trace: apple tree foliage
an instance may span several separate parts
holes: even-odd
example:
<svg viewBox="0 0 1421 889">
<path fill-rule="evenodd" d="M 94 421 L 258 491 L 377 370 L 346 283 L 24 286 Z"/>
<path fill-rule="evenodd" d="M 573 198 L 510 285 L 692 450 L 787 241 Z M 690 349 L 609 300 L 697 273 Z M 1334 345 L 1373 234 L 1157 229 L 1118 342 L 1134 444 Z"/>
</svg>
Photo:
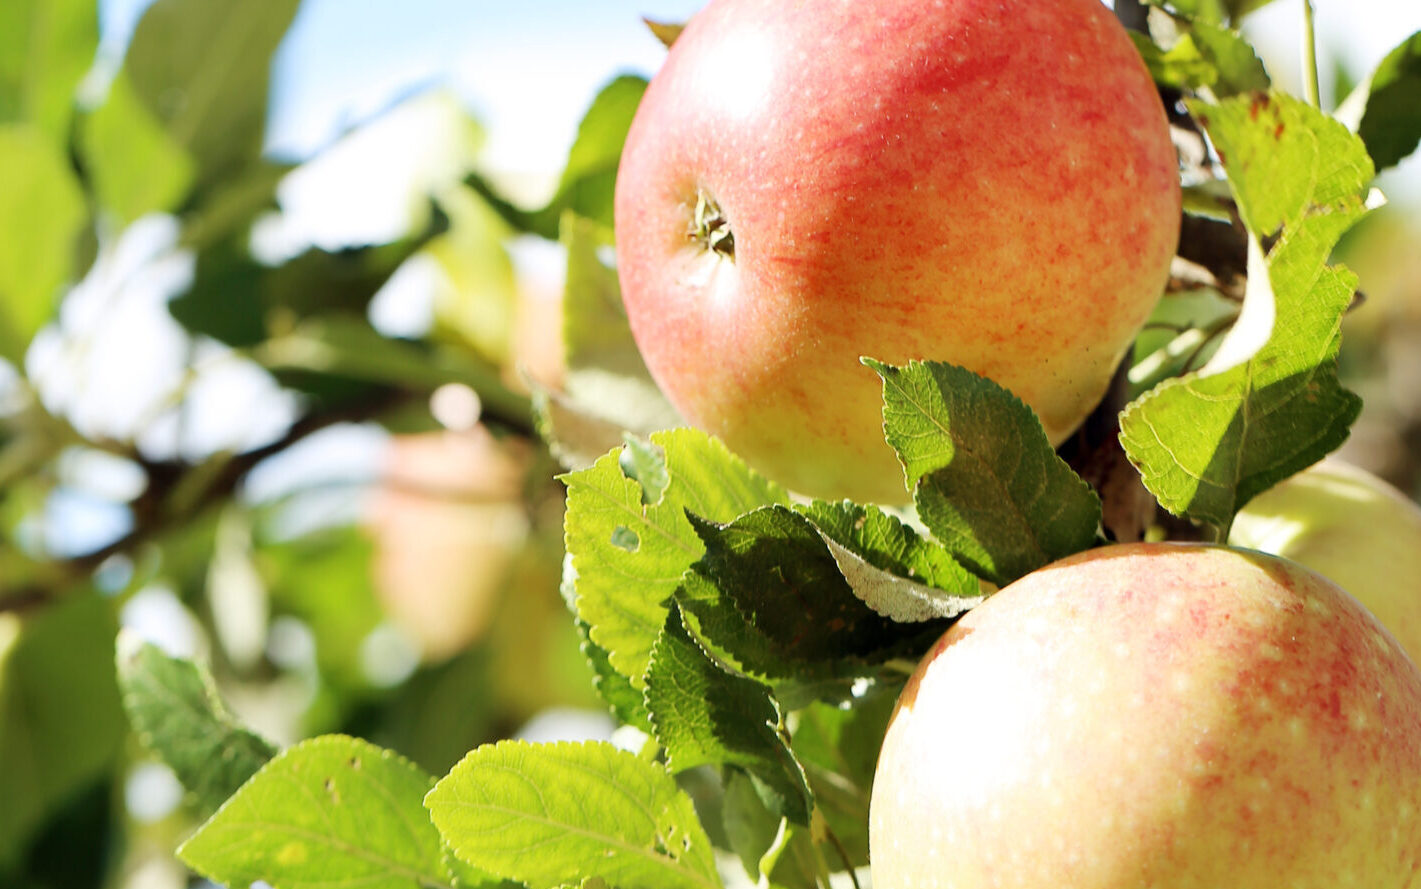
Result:
<svg viewBox="0 0 1421 889">
<path fill-rule="evenodd" d="M 1339 446 L 1361 407 L 1338 373 L 1341 320 L 1357 300 L 1357 276 L 1332 260 L 1340 239 L 1380 202 L 1372 178 L 1412 153 L 1421 138 L 1421 34 L 1404 39 L 1333 113 L 1277 89 L 1237 25 L 1265 0 L 1160 0 L 1147 9 L 1134 40 L 1159 87 L 1179 146 L 1186 219 L 1171 290 L 1095 418 L 1056 453 L 1032 412 L 1006 390 L 951 364 L 864 362 L 883 380 L 884 431 L 914 496 L 911 509 L 797 500 L 705 434 L 681 427 L 632 344 L 611 261 L 612 190 L 620 147 L 646 82 L 626 75 L 606 85 L 587 112 L 550 201 L 521 207 L 473 163 L 433 192 L 405 232 L 382 243 L 306 248 L 273 260 L 251 246 L 297 163 L 262 154 L 271 58 L 297 12 L 297 0 L 255 0 L 218 9 L 192 0 L 156 0 L 100 90 L 83 80 L 95 56 L 98 26 L 89 0 L 14 0 L 0 16 L 0 394 L 0 884 L 32 887 L 117 884 L 135 848 L 159 843 L 194 871 L 224 885 L 299 889 L 345 881 L 380 887 L 822 887 L 867 865 L 867 806 L 877 748 L 901 683 L 945 626 L 991 591 L 1061 556 L 1139 534 L 1221 539 L 1247 500 Z M 361 665 L 384 617 L 371 580 L 372 542 L 351 520 L 293 521 L 304 494 L 252 494 L 261 469 L 323 430 L 368 422 L 397 434 L 434 428 L 428 397 L 449 382 L 477 391 L 486 425 L 537 450 L 522 488 L 531 523 L 490 635 L 461 653 L 381 685 Z M 233 450 L 154 449 L 137 429 L 117 434 L 83 424 L 35 378 L 37 342 L 66 335 L 68 294 L 109 265 L 123 233 L 156 217 L 171 221 L 189 276 L 165 305 L 192 352 L 217 349 L 259 368 L 295 404 L 288 428 L 267 443 Z M 566 367 L 557 385 L 520 378 L 512 352 L 510 238 L 520 234 L 560 244 L 567 263 L 560 330 Z M 73 488 L 76 454 L 115 460 L 142 481 L 117 499 L 124 527 L 91 549 L 69 552 L 42 533 L 45 515 Z M 416 258 L 467 284 L 421 336 L 393 336 L 371 323 L 371 305 L 393 275 Z M 209 656 L 179 658 L 116 628 L 126 605 L 153 584 L 169 589 L 216 641 Z M 538 743 L 506 737 L 540 707 L 597 702 L 618 723 L 617 742 Z M 114 792 L 135 762 L 162 762 L 185 790 L 179 814 L 155 825 L 124 819 Z M 305 682 L 299 738 L 283 746 L 246 723 L 251 688 Z M 264 633 L 288 617 L 307 627 L 314 652 L 302 673 L 272 659 Z"/>
</svg>

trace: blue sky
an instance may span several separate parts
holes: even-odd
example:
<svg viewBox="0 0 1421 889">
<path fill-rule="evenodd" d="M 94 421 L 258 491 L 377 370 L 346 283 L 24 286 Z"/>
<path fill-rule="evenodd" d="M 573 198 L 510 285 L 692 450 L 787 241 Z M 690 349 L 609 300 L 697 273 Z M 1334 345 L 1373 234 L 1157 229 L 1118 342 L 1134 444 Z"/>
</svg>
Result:
<svg viewBox="0 0 1421 889">
<path fill-rule="evenodd" d="M 664 52 L 638 21 L 644 15 L 664 20 L 683 20 L 703 4 L 704 0 L 306 0 L 278 57 L 270 147 L 282 155 L 306 155 L 328 143 L 350 123 L 365 119 L 422 84 L 445 84 L 471 106 L 489 130 L 486 164 L 494 168 L 520 166 L 542 172 L 561 163 L 579 117 L 600 85 L 622 70 L 653 72 Z M 1359 75 L 1369 69 L 1403 36 L 1421 28 L 1421 1 L 1407 0 L 1316 0 L 1318 41 L 1325 50 L 1339 51 Z M 1298 92 L 1299 0 L 1279 0 L 1251 18 L 1250 32 L 1282 86 Z M 120 47 L 148 0 L 99 0 L 107 46 Z M 1410 179 L 1421 179 L 1413 160 Z"/>
<path fill-rule="evenodd" d="M 577 121 L 600 85 L 622 70 L 652 73 L 665 52 L 639 21 L 643 15 L 664 20 L 682 20 L 703 4 L 701 0 L 531 0 L 517 3 L 485 0 L 305 0 L 277 59 L 270 147 L 278 153 L 305 155 L 330 142 L 348 124 L 368 117 L 420 85 L 444 83 L 471 106 L 490 132 L 492 164 L 556 165 L 563 158 Z M 148 0 L 99 0 L 107 47 L 121 47 Z"/>
</svg>

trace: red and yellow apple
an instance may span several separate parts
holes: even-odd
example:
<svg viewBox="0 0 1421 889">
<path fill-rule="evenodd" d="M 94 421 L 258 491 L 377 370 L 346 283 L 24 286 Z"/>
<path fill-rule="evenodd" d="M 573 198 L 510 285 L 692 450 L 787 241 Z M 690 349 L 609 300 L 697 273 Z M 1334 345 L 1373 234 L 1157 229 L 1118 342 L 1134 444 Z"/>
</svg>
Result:
<svg viewBox="0 0 1421 889">
<path fill-rule="evenodd" d="M 896 363 L 928 358 L 962 365 L 1007 387 L 1035 409 L 1053 443 L 1060 443 L 1097 404 L 1124 352 L 1159 298 L 1177 241 L 1180 201 L 1175 156 L 1161 102 L 1131 41 L 1100 0 L 862 0 L 790 4 L 781 0 L 714 0 L 690 20 L 647 90 L 625 144 L 615 194 L 618 272 L 633 332 L 653 377 L 686 419 L 718 436 L 760 471 L 804 494 L 891 503 L 907 501 L 902 470 L 882 435 L 881 382 L 858 361 L 865 355 Z"/>
<path fill-rule="evenodd" d="M 1413 660 L 1421 665 L 1421 507 L 1392 486 L 1368 472 L 1336 458 L 1329 458 L 1282 482 L 1250 501 L 1235 518 L 1228 542 L 1286 557 L 1326 576 L 1353 595 L 1395 635 Z"/>
<path fill-rule="evenodd" d="M 923 660 L 900 697 L 880 754 L 870 806 L 871 867 L 875 889 L 1040 889 L 1048 886 L 1075 889 L 1414 889 L 1421 886 L 1421 673 L 1371 614 L 1334 584 L 1295 563 L 1247 550 L 1187 544 L 1131 544 L 1091 550 L 1053 564 L 1001 590 L 956 623 Z"/>
</svg>

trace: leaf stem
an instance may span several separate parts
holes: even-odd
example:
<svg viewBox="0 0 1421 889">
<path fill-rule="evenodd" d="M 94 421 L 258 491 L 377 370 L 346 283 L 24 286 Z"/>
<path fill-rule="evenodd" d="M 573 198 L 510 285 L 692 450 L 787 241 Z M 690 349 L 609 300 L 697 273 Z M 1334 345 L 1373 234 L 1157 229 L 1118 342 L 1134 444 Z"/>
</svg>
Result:
<svg viewBox="0 0 1421 889">
<path fill-rule="evenodd" d="M 1321 108 L 1316 46 L 1313 0 L 1303 0 L 1303 36 L 1302 57 L 1304 86 L 1307 102 L 1315 108 Z"/>
<path fill-rule="evenodd" d="M 861 889 L 857 874 L 847 851 L 840 840 L 830 827 L 824 822 L 824 835 L 836 852 L 851 880 L 853 889 Z"/>
</svg>

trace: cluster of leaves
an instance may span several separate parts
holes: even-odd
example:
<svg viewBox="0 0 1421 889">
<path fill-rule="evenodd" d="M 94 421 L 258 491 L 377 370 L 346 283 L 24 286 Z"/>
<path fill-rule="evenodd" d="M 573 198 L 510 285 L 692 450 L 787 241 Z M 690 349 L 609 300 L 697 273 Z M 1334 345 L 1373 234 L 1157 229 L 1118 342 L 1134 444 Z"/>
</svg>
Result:
<svg viewBox="0 0 1421 889">
<path fill-rule="evenodd" d="M 203 825 L 178 850 L 183 862 L 219 883 L 297 889 L 341 880 L 390 887 L 716 887 L 741 879 L 787 889 L 811 889 L 867 864 L 867 809 L 876 752 L 902 680 L 947 625 L 991 589 L 1118 534 L 1114 501 L 1089 471 L 1053 452 L 1034 414 L 1006 390 L 951 364 L 866 362 L 883 380 L 885 432 L 913 492 L 912 509 L 794 500 L 709 437 L 678 425 L 634 350 L 608 255 L 616 158 L 645 82 L 628 76 L 607 85 L 586 116 L 553 199 L 530 211 L 473 173 L 402 240 L 334 254 L 315 248 L 274 266 L 253 259 L 246 238 L 287 169 L 259 155 L 267 60 L 295 11 L 295 0 L 245 4 L 214 20 L 183 0 L 159 0 L 146 15 L 106 100 L 71 125 L 71 96 L 92 52 L 92 23 L 33 31 L 89 38 L 0 86 L 0 158 L 25 170 L 28 186 L 0 197 L 0 223 L 33 239 L 0 254 L 0 353 L 16 364 L 53 309 L 84 232 L 158 211 L 175 214 L 195 261 L 194 283 L 171 303 L 185 329 L 243 351 L 304 399 L 293 433 L 267 450 L 188 467 L 107 442 L 149 475 L 133 534 L 101 552 L 65 562 L 0 550 L 0 600 L 36 611 L 0 613 L 0 749 L 35 766 L 0 774 L 0 876 L 50 806 L 111 764 L 126 713 L 137 738 L 173 769 Z M 600 699 L 622 727 L 621 744 L 500 741 L 431 754 L 397 732 L 362 741 L 359 719 L 327 721 L 343 729 L 281 748 L 241 725 L 222 702 L 209 669 L 123 638 L 113 672 L 114 610 L 87 587 L 102 559 L 158 541 L 167 560 L 190 525 L 219 541 L 214 514 L 260 459 L 337 420 L 373 418 L 396 427 L 436 385 L 468 383 L 507 430 L 541 436 L 566 471 L 562 592 Z M 1335 117 L 1279 91 L 1234 25 L 1260 1 L 1158 3 L 1137 43 L 1170 107 L 1183 158 L 1187 216 L 1178 275 L 1128 374 L 1132 399 L 1110 426 L 1153 503 L 1221 538 L 1244 502 L 1340 444 L 1360 406 L 1336 375 L 1340 323 L 1357 287 L 1354 275 L 1328 263 L 1339 238 L 1368 212 L 1374 171 L 1415 150 L 1421 123 L 1406 97 L 1421 73 L 1421 37 L 1403 42 Z M 456 235 L 470 205 L 481 223 L 561 241 L 567 254 L 565 379 L 525 400 L 503 382 L 497 337 L 399 341 L 379 334 L 366 319 L 371 297 L 405 259 Z M 294 612 L 337 613 L 365 564 L 317 540 L 262 545 Z M 30 476 L 56 441 L 91 445 L 36 401 L 43 423 L 0 423 L 0 478 Z M 354 684 L 350 653 L 375 620 L 367 592 L 358 620 L 314 620 L 325 675 Z M 243 64 L 216 69 L 195 48 L 221 44 Z M 85 725 L 63 717 L 72 700 L 87 700 Z M 474 710 L 468 684 L 440 693 Z M 54 5 L 21 5 L 37 23 Z M 209 562 L 214 543 L 197 546 L 196 563 Z"/>
<path fill-rule="evenodd" d="M 284 726 L 283 735 L 347 730 L 397 746 L 425 767 L 443 771 L 474 744 L 505 736 L 546 706 L 585 706 L 596 700 L 557 592 L 560 517 L 541 515 L 562 496 L 533 427 L 532 399 L 520 385 L 512 351 L 516 286 L 506 243 L 512 230 L 456 169 L 412 201 L 404 228 L 372 243 L 313 243 L 255 251 L 256 232 L 288 211 L 286 189 L 308 171 L 331 177 L 323 151 L 299 164 L 264 154 L 273 59 L 298 10 L 300 0 L 260 0 L 239 4 L 160 0 L 147 5 L 120 59 L 101 46 L 95 0 L 7 0 L 0 20 L 0 527 L 0 885 L 33 888 L 116 883 L 172 847 L 276 750 L 268 742 L 173 719 L 125 719 L 113 656 L 121 613 L 157 601 L 184 647 L 201 652 L 226 689 L 239 684 Z M 394 435 L 440 431 L 429 407 L 430 393 L 451 382 L 477 391 L 489 436 L 520 456 L 500 566 L 494 568 L 490 627 L 478 645 L 419 665 L 394 688 L 367 669 L 365 655 L 390 622 L 371 571 L 383 543 L 360 525 L 355 500 L 370 479 L 321 477 L 262 494 L 252 480 L 323 432 L 377 424 Z M 136 766 L 152 759 L 134 737 L 197 744 L 193 757 L 170 764 L 192 792 L 188 806 L 158 822 L 126 817 L 122 785 Z M 371 322 L 376 296 L 413 257 L 435 265 L 445 280 L 428 334 L 394 337 Z M 441 96 L 418 96 L 367 123 L 377 127 L 405 108 L 434 108 L 450 120 L 447 153 L 470 163 L 482 134 L 467 113 Z M 111 390 L 124 378 L 152 386 L 122 423 L 97 422 L 76 408 L 88 387 Z M 269 439 L 203 440 L 204 417 L 252 410 L 253 426 L 276 417 Z M 223 404 L 231 389 L 208 384 L 208 369 L 242 369 L 270 403 Z M 158 344 L 112 329 L 171 279 L 171 299 L 141 308 L 157 318 Z M 130 699 L 185 700 L 181 669 L 127 689 Z M 283 661 L 269 644 L 282 623 L 308 634 L 314 653 Z M 453 514 L 472 509 L 458 479 L 427 497 Z M 61 510 L 78 500 L 114 524 L 93 534 Z M 172 351 L 171 379 L 149 379 L 148 356 Z M 63 351 L 48 369 L 39 355 Z"/>
</svg>

